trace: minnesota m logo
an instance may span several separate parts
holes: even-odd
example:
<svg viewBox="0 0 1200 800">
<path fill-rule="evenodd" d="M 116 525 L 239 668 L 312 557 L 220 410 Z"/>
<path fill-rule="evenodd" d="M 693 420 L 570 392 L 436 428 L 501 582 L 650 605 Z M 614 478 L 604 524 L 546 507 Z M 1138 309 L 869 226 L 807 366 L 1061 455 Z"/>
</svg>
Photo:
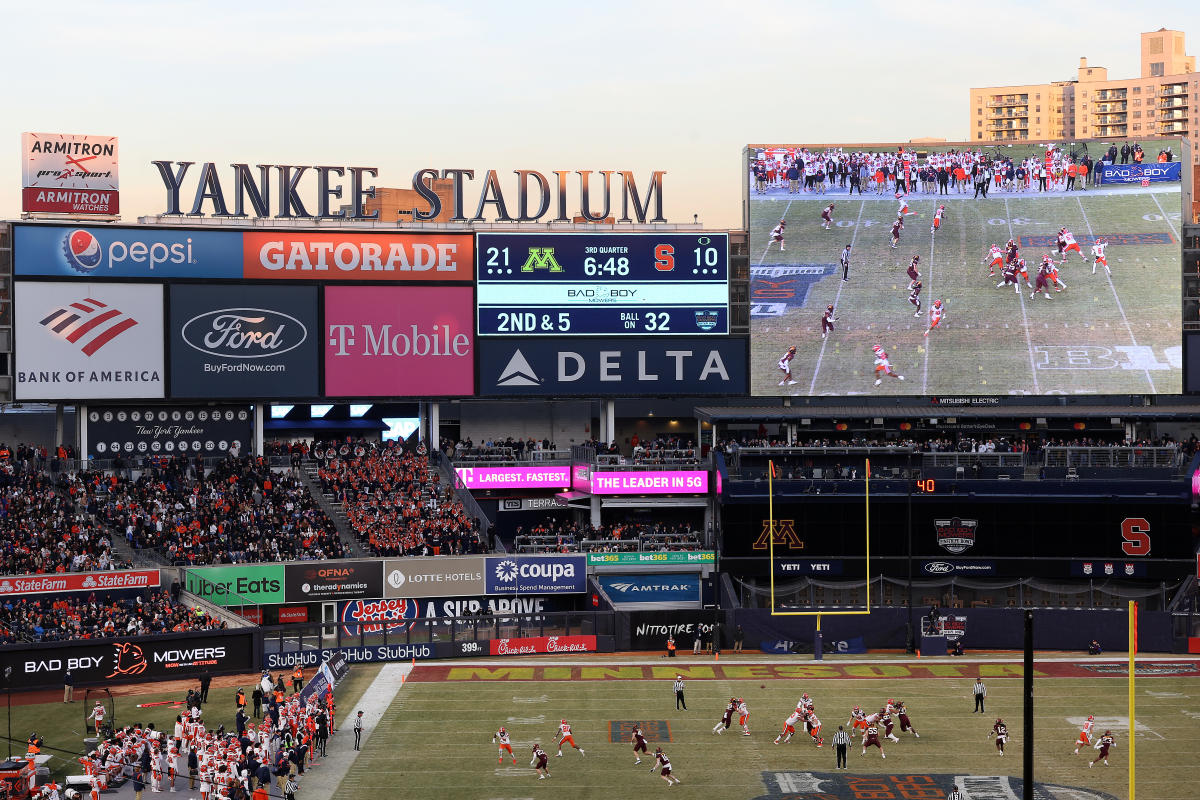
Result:
<svg viewBox="0 0 1200 800">
<path fill-rule="evenodd" d="M 773 534 L 774 542 L 777 547 L 786 544 L 789 550 L 804 550 L 805 542 L 799 537 L 795 529 L 794 520 L 788 519 L 774 520 L 774 530 L 771 532 L 771 520 L 762 520 L 762 532 L 753 544 L 753 549 L 760 550 L 769 550 L 770 542 L 768 538 Z"/>
<path fill-rule="evenodd" d="M 555 260 L 553 247 L 530 247 L 527 260 L 520 268 L 520 272 L 532 272 L 536 269 L 546 269 L 552 273 L 560 273 L 564 271 L 562 266 Z"/>
</svg>

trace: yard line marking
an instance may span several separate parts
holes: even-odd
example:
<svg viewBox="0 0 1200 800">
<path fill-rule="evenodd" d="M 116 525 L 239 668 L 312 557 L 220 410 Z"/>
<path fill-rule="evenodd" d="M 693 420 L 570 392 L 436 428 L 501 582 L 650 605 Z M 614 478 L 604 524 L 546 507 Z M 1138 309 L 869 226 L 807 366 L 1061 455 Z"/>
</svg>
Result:
<svg viewBox="0 0 1200 800">
<path fill-rule="evenodd" d="M 1180 238 L 1177 230 L 1173 224 L 1169 215 L 1163 208 L 1157 198 L 1156 194 L 1152 193 L 1150 195 L 1162 214 L 1164 219 L 1177 239 Z"/>
<path fill-rule="evenodd" d="M 1020 303 L 1023 321 L 1023 325 L 1030 361 L 1031 372 L 1035 394 L 1040 394 L 1040 389 L 1038 384 L 1035 352 L 1032 343 L 1027 313 L 1022 291 L 1018 282 L 1018 295 Z M 1011 240 L 1015 241 L 1009 209 L 1008 199 L 1006 196 L 1004 203 L 1006 219 Z"/>
<path fill-rule="evenodd" d="M 823 338 L 817 362 L 814 368 L 808 394 L 812 396 L 815 390 L 815 386 L 820 368 L 822 363 L 826 345 L 828 341 L 827 338 Z M 866 201 L 861 199 L 860 208 L 852 234 L 850 244 L 852 249 L 856 239 L 857 233 L 861 226 L 861 220 Z M 835 296 L 834 308 L 836 312 L 839 307 L 839 303 L 841 294 L 846 282 L 838 278 L 838 290 Z"/>
<path fill-rule="evenodd" d="M 931 319 L 930 314 L 935 298 L 933 290 L 933 269 L 935 238 L 935 233 L 931 229 L 928 271 L 928 289 L 926 297 L 929 303 L 925 316 Z M 931 348 L 932 336 L 924 336 L 924 347 L 925 353 L 922 380 L 922 395 L 928 394 L 927 389 L 927 383 L 929 359 L 929 353 Z M 935 207 L 933 211 L 936 215 L 936 206 L 938 201 L 934 200 Z"/>
<path fill-rule="evenodd" d="M 1112 293 L 1123 322 L 1129 334 L 1133 346 L 1137 347 L 1137 341 L 1131 326 L 1127 318 L 1111 277 L 1111 273 L 1107 269 L 1105 275 L 1107 282 Z M 1094 239 L 1092 228 L 1082 204 L 1081 200 L 1077 195 L 1076 199 L 1089 234 Z M 1157 393 L 1154 382 L 1148 369 L 1143 370 L 1149 384 L 1151 393 Z M 1157 198 L 1154 198 L 1156 205 L 1158 204 Z M 1163 208 L 1159 204 L 1160 211 Z"/>
</svg>

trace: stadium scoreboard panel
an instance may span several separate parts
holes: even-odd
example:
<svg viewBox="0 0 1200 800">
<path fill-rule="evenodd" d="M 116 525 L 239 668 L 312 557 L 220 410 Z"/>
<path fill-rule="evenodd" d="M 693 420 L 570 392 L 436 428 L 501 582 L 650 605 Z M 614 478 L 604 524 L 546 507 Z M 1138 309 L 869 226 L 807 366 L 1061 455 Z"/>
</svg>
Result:
<svg viewBox="0 0 1200 800">
<path fill-rule="evenodd" d="M 483 233 L 477 235 L 477 329 L 480 336 L 546 335 L 567 336 L 604 335 L 728 335 L 728 234 L 703 232 L 699 233 L 533 234 Z"/>
</svg>

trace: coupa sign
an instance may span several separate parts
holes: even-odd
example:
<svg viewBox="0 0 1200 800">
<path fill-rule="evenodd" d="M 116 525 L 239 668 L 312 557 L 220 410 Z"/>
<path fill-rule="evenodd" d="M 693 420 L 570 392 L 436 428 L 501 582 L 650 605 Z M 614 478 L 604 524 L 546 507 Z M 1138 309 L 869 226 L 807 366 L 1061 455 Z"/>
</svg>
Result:
<svg viewBox="0 0 1200 800">
<path fill-rule="evenodd" d="M 539 594 L 562 593 L 581 593 L 586 591 L 586 562 L 584 556 L 511 556 L 511 557 L 488 557 L 485 573 L 488 594 L 535 593 Z"/>
</svg>

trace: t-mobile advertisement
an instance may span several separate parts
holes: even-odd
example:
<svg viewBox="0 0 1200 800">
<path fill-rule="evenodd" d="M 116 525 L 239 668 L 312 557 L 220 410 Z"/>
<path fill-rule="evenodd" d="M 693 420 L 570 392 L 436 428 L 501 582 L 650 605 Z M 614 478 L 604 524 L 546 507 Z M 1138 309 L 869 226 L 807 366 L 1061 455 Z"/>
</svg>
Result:
<svg viewBox="0 0 1200 800">
<path fill-rule="evenodd" d="M 591 473 L 591 493 L 598 495 L 696 494 L 708 493 L 708 471 L 682 471 L 649 471 L 595 472 Z"/>
<path fill-rule="evenodd" d="M 382 287 L 334 286 L 325 288 L 325 392 L 330 397 L 446 397 L 474 395 L 474 376 L 473 297 L 470 287 Z"/>
<path fill-rule="evenodd" d="M 495 468 L 469 467 L 456 467 L 456 472 L 464 487 L 470 490 L 485 489 L 569 488 L 571 484 L 570 466 L 530 467 L 499 467 Z"/>
</svg>

